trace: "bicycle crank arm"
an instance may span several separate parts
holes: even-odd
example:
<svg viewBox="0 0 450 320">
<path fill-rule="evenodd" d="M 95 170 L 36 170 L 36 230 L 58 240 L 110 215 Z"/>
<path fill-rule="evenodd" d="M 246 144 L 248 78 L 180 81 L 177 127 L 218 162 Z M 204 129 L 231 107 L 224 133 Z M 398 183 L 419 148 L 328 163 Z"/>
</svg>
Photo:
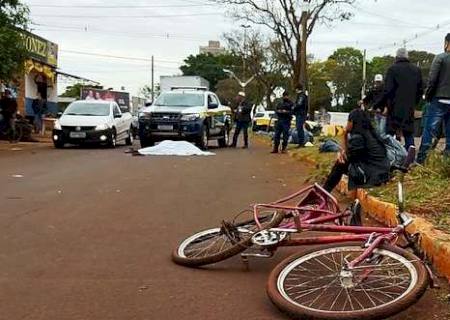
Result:
<svg viewBox="0 0 450 320">
<path fill-rule="evenodd" d="M 247 258 L 251 257 L 260 258 L 272 258 L 274 256 L 273 252 L 267 254 L 257 253 L 243 253 L 241 254 L 241 258 Z"/>
</svg>

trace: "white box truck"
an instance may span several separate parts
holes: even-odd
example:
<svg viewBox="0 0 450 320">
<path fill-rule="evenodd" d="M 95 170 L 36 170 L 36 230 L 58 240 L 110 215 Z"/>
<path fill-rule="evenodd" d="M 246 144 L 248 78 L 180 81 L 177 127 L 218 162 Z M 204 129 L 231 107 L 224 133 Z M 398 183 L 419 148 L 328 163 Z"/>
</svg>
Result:
<svg viewBox="0 0 450 320">
<path fill-rule="evenodd" d="M 206 87 L 209 91 L 210 84 L 207 80 L 199 76 L 160 76 L 160 88 L 161 92 L 170 91 L 174 87 Z"/>
</svg>

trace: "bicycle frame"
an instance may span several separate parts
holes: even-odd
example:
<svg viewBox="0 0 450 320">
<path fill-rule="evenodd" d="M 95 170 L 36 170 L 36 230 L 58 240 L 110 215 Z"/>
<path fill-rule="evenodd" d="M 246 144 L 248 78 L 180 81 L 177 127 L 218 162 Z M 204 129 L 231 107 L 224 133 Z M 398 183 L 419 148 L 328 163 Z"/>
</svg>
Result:
<svg viewBox="0 0 450 320">
<path fill-rule="evenodd" d="M 336 198 L 317 184 L 316 184 L 303 189 L 296 193 L 285 198 L 269 204 L 258 204 L 253 206 L 254 219 L 258 226 L 262 228 L 259 218 L 259 214 L 262 209 L 270 209 L 283 210 L 289 219 L 278 227 L 270 229 L 269 232 L 285 233 L 290 236 L 269 248 L 273 252 L 279 247 L 290 246 L 317 245 L 348 242 L 356 241 L 364 243 L 366 250 L 358 257 L 354 260 L 348 263 L 348 269 L 351 270 L 371 256 L 375 249 L 381 244 L 385 242 L 395 244 L 399 236 L 405 234 L 405 225 L 401 224 L 394 228 L 382 227 L 346 226 L 335 223 L 343 218 L 350 216 L 351 212 L 341 212 L 338 205 Z M 297 238 L 293 238 L 289 235 L 298 234 L 306 231 L 334 233 L 338 233 L 341 235 L 329 236 L 313 236 Z M 399 183 L 399 196 L 400 208 L 403 209 L 403 178 Z M 302 200 L 296 205 L 286 205 L 285 203 L 292 201 L 302 196 Z"/>
</svg>

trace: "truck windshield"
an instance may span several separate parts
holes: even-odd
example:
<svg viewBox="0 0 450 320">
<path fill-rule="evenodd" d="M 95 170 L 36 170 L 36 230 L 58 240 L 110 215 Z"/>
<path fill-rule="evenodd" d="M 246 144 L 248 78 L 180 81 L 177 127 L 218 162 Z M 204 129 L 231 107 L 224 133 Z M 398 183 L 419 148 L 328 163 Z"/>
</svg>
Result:
<svg viewBox="0 0 450 320">
<path fill-rule="evenodd" d="M 108 104 L 92 103 L 85 103 L 75 102 L 69 105 L 69 106 L 64 113 L 64 115 L 90 116 L 109 116 L 110 114 L 110 105 Z"/>
<path fill-rule="evenodd" d="M 197 93 L 162 93 L 155 103 L 155 106 L 179 107 L 189 107 L 204 106 L 204 95 Z"/>
</svg>

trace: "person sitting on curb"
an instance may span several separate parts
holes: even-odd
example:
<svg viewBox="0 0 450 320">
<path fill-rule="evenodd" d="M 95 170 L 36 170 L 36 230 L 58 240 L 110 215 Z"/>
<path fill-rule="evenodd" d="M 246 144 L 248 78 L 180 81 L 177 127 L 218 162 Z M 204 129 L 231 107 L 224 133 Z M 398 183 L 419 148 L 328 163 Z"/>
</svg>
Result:
<svg viewBox="0 0 450 320">
<path fill-rule="evenodd" d="M 390 175 L 390 163 L 387 157 L 387 150 L 382 140 L 375 129 L 372 125 L 369 114 L 359 107 L 350 113 L 344 137 L 344 145 L 339 154 L 338 158 L 326 180 L 323 186 L 328 192 L 332 192 L 339 182 L 344 174 L 347 174 L 349 178 L 349 189 L 352 190 L 358 188 L 368 188 L 381 185 L 389 181 Z"/>
<path fill-rule="evenodd" d="M 294 103 L 290 100 L 289 95 L 286 90 L 283 94 L 283 101 L 277 106 L 276 111 L 277 116 L 278 120 L 275 126 L 274 144 L 273 149 L 271 153 L 275 154 L 279 152 L 279 148 L 280 144 L 281 136 L 283 136 L 282 150 L 280 152 L 285 153 L 287 149 L 289 138 L 289 134 L 292 118 L 292 114 Z"/>
</svg>

